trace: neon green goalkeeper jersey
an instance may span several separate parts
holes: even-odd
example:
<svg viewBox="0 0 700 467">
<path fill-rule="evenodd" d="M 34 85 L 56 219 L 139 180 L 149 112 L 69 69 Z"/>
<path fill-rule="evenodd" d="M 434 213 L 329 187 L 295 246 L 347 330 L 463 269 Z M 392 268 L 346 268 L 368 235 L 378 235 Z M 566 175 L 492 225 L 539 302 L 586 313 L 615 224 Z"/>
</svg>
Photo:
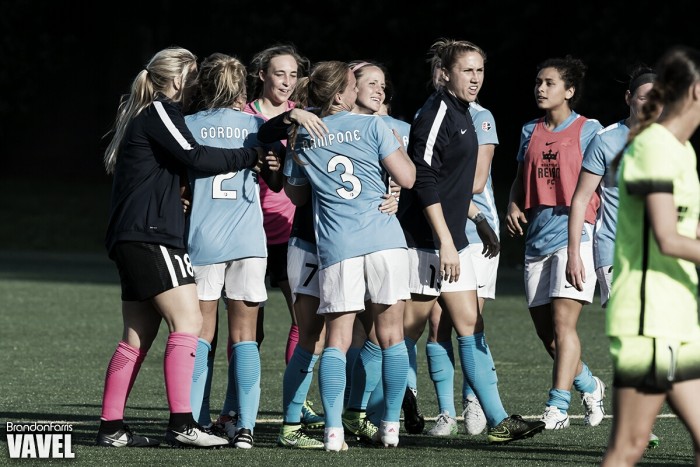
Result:
<svg viewBox="0 0 700 467">
<path fill-rule="evenodd" d="M 690 143 L 682 144 L 664 126 L 653 124 L 635 138 L 626 150 L 619 169 L 619 201 L 611 298 L 607 309 L 606 329 L 608 336 L 643 336 L 671 338 L 683 341 L 697 339 L 700 335 L 697 305 L 697 274 L 695 265 L 691 262 L 661 254 L 651 227 L 645 204 L 645 195 L 663 192 L 672 193 L 677 210 L 677 232 L 685 237 L 696 238 L 700 209 L 700 185 L 696 169 L 696 155 Z"/>
</svg>

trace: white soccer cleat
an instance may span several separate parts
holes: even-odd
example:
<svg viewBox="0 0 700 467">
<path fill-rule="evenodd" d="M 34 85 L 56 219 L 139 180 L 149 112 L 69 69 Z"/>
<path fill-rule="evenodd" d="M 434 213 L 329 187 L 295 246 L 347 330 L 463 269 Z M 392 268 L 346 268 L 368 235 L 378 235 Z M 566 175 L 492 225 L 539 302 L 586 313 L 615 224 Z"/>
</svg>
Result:
<svg viewBox="0 0 700 467">
<path fill-rule="evenodd" d="M 550 406 L 545 409 L 545 411 L 540 420 L 545 423 L 545 430 L 556 430 L 565 428 L 569 426 L 570 422 L 568 414 L 561 412 L 556 406 Z"/>
<path fill-rule="evenodd" d="M 399 436 L 400 422 L 395 422 L 381 421 L 379 432 L 380 434 L 380 440 L 384 447 L 397 447 L 399 443 Z"/>
<path fill-rule="evenodd" d="M 168 428 L 165 437 L 167 443 L 172 447 L 187 448 L 218 448 L 230 445 L 228 439 L 223 438 L 207 432 L 197 424 L 187 424 L 177 428 Z"/>
<path fill-rule="evenodd" d="M 598 426 L 602 421 L 605 414 L 603 401 L 605 396 L 605 384 L 596 376 L 593 377 L 596 382 L 596 387 L 592 393 L 581 393 L 582 403 L 584 405 L 585 411 L 584 423 L 589 426 Z"/>
<path fill-rule="evenodd" d="M 440 436 L 445 437 L 450 436 L 454 436 L 458 434 L 458 426 L 457 422 L 455 418 L 451 417 L 447 411 L 444 411 L 437 417 L 436 424 L 433 428 L 428 431 L 428 434 L 432 436 Z"/>
<path fill-rule="evenodd" d="M 324 431 L 324 450 L 332 452 L 337 452 L 346 451 L 348 447 L 344 440 L 344 428 L 326 427 Z"/>
<path fill-rule="evenodd" d="M 469 435 L 479 435 L 486 429 L 487 423 L 485 415 L 478 399 L 475 395 L 471 394 L 463 401 L 463 410 L 462 414 L 466 431 Z"/>
</svg>

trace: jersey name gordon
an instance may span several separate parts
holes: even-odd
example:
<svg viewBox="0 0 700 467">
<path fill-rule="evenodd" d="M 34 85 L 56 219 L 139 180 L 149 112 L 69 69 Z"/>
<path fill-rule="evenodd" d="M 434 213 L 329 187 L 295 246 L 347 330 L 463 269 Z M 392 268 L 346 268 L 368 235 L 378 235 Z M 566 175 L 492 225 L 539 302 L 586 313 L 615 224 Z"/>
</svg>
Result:
<svg viewBox="0 0 700 467">
<path fill-rule="evenodd" d="M 301 141 L 301 149 L 310 149 L 323 147 L 332 145 L 335 143 L 341 144 L 346 142 L 357 141 L 361 139 L 361 132 L 357 129 L 355 130 L 342 132 L 330 133 L 325 136 L 321 139 L 317 138 L 312 138 L 309 140 L 305 140 Z"/>
<path fill-rule="evenodd" d="M 249 133 L 249 129 L 228 126 L 224 127 L 220 126 L 203 127 L 200 131 L 200 137 L 205 140 L 209 138 L 214 139 L 230 138 L 245 139 Z"/>
</svg>

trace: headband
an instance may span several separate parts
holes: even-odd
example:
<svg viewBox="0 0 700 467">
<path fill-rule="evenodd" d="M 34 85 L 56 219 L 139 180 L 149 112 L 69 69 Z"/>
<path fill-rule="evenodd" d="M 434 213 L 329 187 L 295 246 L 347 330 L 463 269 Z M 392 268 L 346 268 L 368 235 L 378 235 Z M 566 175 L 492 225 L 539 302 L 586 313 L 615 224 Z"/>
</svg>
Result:
<svg viewBox="0 0 700 467">
<path fill-rule="evenodd" d="M 652 83 L 654 82 L 657 76 L 654 72 L 647 72 L 649 73 L 644 73 L 640 75 L 631 81 L 628 89 L 632 94 L 641 86 L 645 84 Z"/>
<path fill-rule="evenodd" d="M 354 65 L 350 68 L 353 73 L 365 66 L 370 65 L 370 63 L 368 62 L 361 62 Z"/>
</svg>

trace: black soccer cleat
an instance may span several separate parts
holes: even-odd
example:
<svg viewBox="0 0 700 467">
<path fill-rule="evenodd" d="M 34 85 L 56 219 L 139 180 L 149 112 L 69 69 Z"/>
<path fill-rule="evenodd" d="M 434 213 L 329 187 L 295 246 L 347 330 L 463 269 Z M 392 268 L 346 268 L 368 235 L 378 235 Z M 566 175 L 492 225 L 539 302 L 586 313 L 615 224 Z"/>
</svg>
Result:
<svg viewBox="0 0 700 467">
<path fill-rule="evenodd" d="M 113 433 L 106 433 L 98 432 L 96 441 L 96 445 L 102 447 L 113 447 L 117 448 L 128 447 L 158 447 L 160 443 L 157 439 L 133 434 L 127 425 L 123 425 L 122 428 Z"/>
<path fill-rule="evenodd" d="M 403 398 L 402 407 L 404 415 L 404 429 L 410 434 L 420 434 L 423 432 L 425 424 L 424 416 L 420 412 L 417 402 L 416 393 L 414 389 L 407 387 Z"/>
</svg>

